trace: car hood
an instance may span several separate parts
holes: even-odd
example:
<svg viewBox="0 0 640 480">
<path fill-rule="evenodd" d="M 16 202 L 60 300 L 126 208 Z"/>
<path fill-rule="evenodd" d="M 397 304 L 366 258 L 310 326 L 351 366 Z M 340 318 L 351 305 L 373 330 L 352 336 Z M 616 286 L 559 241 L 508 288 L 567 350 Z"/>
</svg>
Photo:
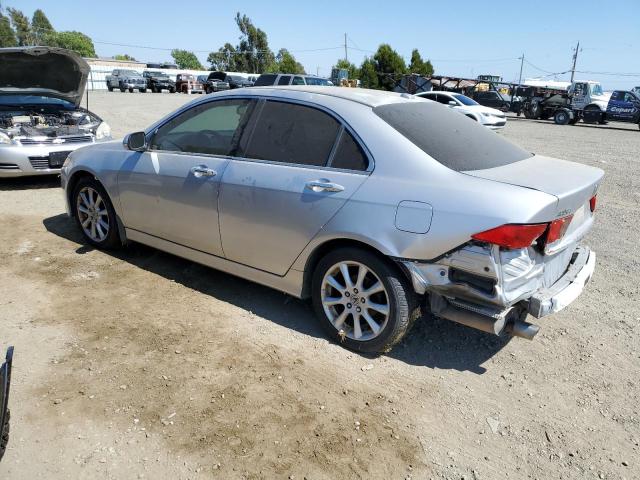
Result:
<svg viewBox="0 0 640 480">
<path fill-rule="evenodd" d="M 75 52 L 60 48 L 35 46 L 35 47 L 0 48 L 0 94 L 20 94 L 39 95 L 63 99 L 79 106 L 83 96 L 90 67 L 84 59 Z"/>
<path fill-rule="evenodd" d="M 465 105 L 460 107 L 470 111 L 501 116 L 504 116 L 504 112 L 501 111 L 490 107 L 488 107 L 481 105 L 473 105 L 469 106 Z"/>
</svg>

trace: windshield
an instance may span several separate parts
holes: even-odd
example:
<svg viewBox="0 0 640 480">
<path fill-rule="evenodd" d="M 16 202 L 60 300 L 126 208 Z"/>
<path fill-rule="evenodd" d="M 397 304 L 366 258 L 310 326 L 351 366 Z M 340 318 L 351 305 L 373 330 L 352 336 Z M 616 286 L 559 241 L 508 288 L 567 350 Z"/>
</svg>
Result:
<svg viewBox="0 0 640 480">
<path fill-rule="evenodd" d="M 461 94 L 452 94 L 453 97 L 465 105 L 469 106 L 478 105 L 479 105 L 477 102 L 470 98 Z"/>
<path fill-rule="evenodd" d="M 245 80 L 244 78 L 239 76 L 233 75 L 227 75 L 227 79 L 230 80 L 237 82 L 241 82 Z"/>
<path fill-rule="evenodd" d="M 601 85 L 599 84 L 591 84 L 592 95 L 603 95 L 603 91 Z"/>
<path fill-rule="evenodd" d="M 125 71 L 120 71 L 120 74 L 123 75 L 140 76 L 140 73 L 136 71 L 130 70 L 123 70 Z"/>
<path fill-rule="evenodd" d="M 529 158 L 533 155 L 499 136 L 476 122 L 470 121 L 464 115 L 435 102 L 416 101 L 389 104 L 376 107 L 372 110 L 388 124 L 438 162 L 455 171 L 466 171 L 479 170 L 503 166 Z"/>
<path fill-rule="evenodd" d="M 150 75 L 154 77 L 162 78 L 167 77 L 167 74 L 163 72 L 149 72 L 149 76 Z"/>
<path fill-rule="evenodd" d="M 22 106 L 31 105 L 54 106 L 59 106 L 71 110 L 75 109 L 75 105 L 71 102 L 56 98 L 44 96 L 32 95 L 0 95 L 0 106 Z"/>
</svg>

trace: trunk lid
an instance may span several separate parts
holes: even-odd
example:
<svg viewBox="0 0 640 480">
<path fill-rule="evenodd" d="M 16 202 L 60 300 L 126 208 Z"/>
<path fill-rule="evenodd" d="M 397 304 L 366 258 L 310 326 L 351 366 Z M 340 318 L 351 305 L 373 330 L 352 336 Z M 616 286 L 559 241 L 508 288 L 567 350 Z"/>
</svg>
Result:
<svg viewBox="0 0 640 480">
<path fill-rule="evenodd" d="M 521 161 L 498 167 L 487 169 L 462 172 L 476 177 L 528 188 L 547 193 L 557 198 L 556 219 L 575 213 L 590 201 L 588 200 L 595 195 L 604 175 L 601 169 L 585 165 L 543 156 L 536 155 Z M 550 217 L 549 221 L 555 219 Z"/>
<path fill-rule="evenodd" d="M 84 59 L 76 53 L 62 48 L 38 46 L 34 47 L 0 48 L 0 95 L 37 95 L 63 99 L 79 106 L 83 96 L 90 67 Z"/>
</svg>

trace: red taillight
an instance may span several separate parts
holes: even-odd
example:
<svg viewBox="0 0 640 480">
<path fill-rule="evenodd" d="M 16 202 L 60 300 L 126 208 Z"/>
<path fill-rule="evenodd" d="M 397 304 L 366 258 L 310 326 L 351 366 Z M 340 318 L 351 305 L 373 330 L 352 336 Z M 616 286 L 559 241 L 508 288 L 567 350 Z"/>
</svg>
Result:
<svg viewBox="0 0 640 480">
<path fill-rule="evenodd" d="M 548 224 L 545 223 L 541 224 L 508 224 L 472 235 L 473 239 L 512 249 L 519 248 L 525 248 L 529 246 L 546 231 Z"/>
<path fill-rule="evenodd" d="M 565 217 L 555 220 L 549 224 L 548 232 L 546 238 L 546 244 L 551 244 L 557 241 L 563 237 L 574 215 L 570 215 Z"/>
<path fill-rule="evenodd" d="M 594 212 L 596 207 L 597 196 L 595 194 L 594 196 L 590 198 L 589 203 L 591 212 Z"/>
</svg>

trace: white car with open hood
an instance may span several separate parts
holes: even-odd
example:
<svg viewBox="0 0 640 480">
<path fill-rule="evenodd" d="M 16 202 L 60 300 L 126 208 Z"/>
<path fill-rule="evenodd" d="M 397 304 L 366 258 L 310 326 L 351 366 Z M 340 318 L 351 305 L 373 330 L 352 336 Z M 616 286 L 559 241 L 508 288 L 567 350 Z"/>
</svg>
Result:
<svg viewBox="0 0 640 480">
<path fill-rule="evenodd" d="M 58 173 L 68 154 L 80 147 L 111 139 L 110 127 L 96 115 L 81 107 L 89 66 L 78 54 L 64 49 L 49 47 L 0 48 L 0 142 L 0 178 Z"/>
</svg>

